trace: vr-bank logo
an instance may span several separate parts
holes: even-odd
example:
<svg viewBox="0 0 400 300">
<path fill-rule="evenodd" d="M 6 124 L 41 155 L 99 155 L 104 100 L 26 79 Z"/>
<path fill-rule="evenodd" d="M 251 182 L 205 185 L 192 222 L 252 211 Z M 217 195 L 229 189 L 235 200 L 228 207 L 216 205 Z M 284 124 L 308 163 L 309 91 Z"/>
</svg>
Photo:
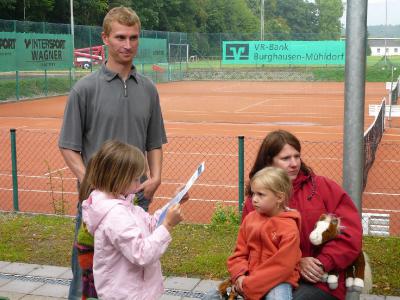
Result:
<svg viewBox="0 0 400 300">
<path fill-rule="evenodd" d="M 225 48 L 226 56 L 226 60 L 248 60 L 249 58 L 249 44 L 226 44 Z"/>
</svg>

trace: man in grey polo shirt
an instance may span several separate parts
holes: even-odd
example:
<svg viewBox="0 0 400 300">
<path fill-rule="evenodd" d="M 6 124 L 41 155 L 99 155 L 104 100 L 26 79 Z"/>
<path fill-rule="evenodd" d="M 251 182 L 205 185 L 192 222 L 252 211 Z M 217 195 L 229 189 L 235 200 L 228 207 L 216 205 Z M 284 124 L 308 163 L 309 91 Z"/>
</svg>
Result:
<svg viewBox="0 0 400 300">
<path fill-rule="evenodd" d="M 108 60 L 102 65 L 101 69 L 83 78 L 75 84 L 70 93 L 64 114 L 64 119 L 59 140 L 59 147 L 66 164 L 77 177 L 78 181 L 82 181 L 88 161 L 106 140 L 115 139 L 136 146 L 146 154 L 149 168 L 149 177 L 140 185 L 139 205 L 147 210 L 151 199 L 161 182 L 162 152 L 162 145 L 167 142 L 158 94 L 155 86 L 150 80 L 137 73 L 132 63 L 138 49 L 140 30 L 140 20 L 134 11 L 129 8 L 119 7 L 110 10 L 104 19 L 102 37 L 104 44 L 108 47 L 109 53 Z M 76 251 L 74 247 L 71 262 L 74 277 L 70 287 L 69 299 L 81 299 L 81 275 Z M 76 234 L 79 228 L 81 217 L 81 210 L 78 204 Z"/>
</svg>

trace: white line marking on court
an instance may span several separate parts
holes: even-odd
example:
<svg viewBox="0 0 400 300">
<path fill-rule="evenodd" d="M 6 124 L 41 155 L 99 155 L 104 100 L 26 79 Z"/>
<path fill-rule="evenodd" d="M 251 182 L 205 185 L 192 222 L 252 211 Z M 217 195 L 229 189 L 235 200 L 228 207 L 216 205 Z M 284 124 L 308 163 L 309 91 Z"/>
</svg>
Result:
<svg viewBox="0 0 400 300">
<path fill-rule="evenodd" d="M 17 176 L 21 178 L 33 178 L 44 179 L 48 179 L 48 176 L 42 176 L 28 175 L 18 174 Z M 53 179 L 71 180 L 72 180 L 76 181 L 77 179 L 78 178 L 72 177 L 73 178 L 65 177 L 52 176 Z M 12 175 L 13 174 L 1 173 L 0 172 L 0 176 L 6 176 L 11 177 Z"/>
<path fill-rule="evenodd" d="M 195 183 L 194 186 L 200 186 L 213 187 L 217 187 L 234 188 L 238 188 L 238 185 L 234 185 L 220 184 L 207 184 Z M 185 183 L 181 182 L 164 182 L 163 180 L 163 184 L 166 185 L 181 185 Z"/>
<path fill-rule="evenodd" d="M 234 113 L 242 112 L 243 111 L 251 107 L 258 106 L 264 103 L 267 103 L 271 101 L 269 100 L 263 100 L 265 101 L 258 102 L 244 107 L 244 108 L 234 111 Z"/>
<path fill-rule="evenodd" d="M 327 160 L 342 161 L 342 158 L 338 158 L 324 157 L 312 157 L 302 156 L 303 158 L 307 158 L 307 160 Z"/>
<path fill-rule="evenodd" d="M 364 192 L 364 194 L 371 195 L 389 196 L 400 196 L 400 193 L 389 193 L 373 192 Z"/>
<path fill-rule="evenodd" d="M 229 203 L 233 203 L 237 204 L 237 200 L 231 200 L 213 199 L 208 199 L 194 198 L 190 198 L 190 201 L 208 202 L 218 202 Z M 158 196 L 157 196 L 153 198 L 155 198 L 156 199 L 171 199 L 170 197 Z"/>
<path fill-rule="evenodd" d="M 400 210 L 383 209 L 381 209 L 367 208 L 363 208 L 363 211 L 376 211 L 385 212 L 389 212 L 400 213 Z"/>
<path fill-rule="evenodd" d="M 0 119 L 24 119 L 31 120 L 44 119 L 48 119 L 52 120 L 57 119 L 61 119 L 63 118 L 55 117 L 22 117 L 14 116 L 10 117 L 0 116 Z"/>
<path fill-rule="evenodd" d="M 400 163 L 400 161 L 398 160 L 383 160 L 383 162 L 397 163 Z"/>
<path fill-rule="evenodd" d="M 44 176 L 49 176 L 50 174 L 57 173 L 63 170 L 68 169 L 68 167 L 63 167 L 65 168 L 62 168 L 55 170 L 51 172 L 45 173 Z"/>
<path fill-rule="evenodd" d="M 178 152 L 170 151 L 166 151 L 163 153 L 169 154 L 186 155 L 194 155 L 211 156 L 225 156 L 236 157 L 239 155 L 237 154 L 216 153 L 209 153 L 191 152 Z"/>
<path fill-rule="evenodd" d="M 42 190 L 24 189 L 20 189 L 19 187 L 18 192 L 29 192 L 46 193 L 64 194 L 74 194 L 74 195 L 78 194 L 78 192 L 74 192 L 60 191 Z M 1 188 L 0 189 L 0 190 L 9 191 L 13 191 L 13 189 Z"/>
<path fill-rule="evenodd" d="M 207 111 L 201 111 L 185 110 L 180 110 L 175 109 L 171 110 L 166 110 L 170 112 L 175 112 L 190 113 L 195 113 L 208 114 L 211 112 Z"/>
</svg>

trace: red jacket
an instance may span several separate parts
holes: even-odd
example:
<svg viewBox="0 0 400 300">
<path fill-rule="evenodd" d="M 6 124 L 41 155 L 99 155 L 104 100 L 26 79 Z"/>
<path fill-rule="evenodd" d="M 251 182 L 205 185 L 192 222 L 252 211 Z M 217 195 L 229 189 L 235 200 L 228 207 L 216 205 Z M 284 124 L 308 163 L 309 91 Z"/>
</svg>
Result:
<svg viewBox="0 0 400 300">
<path fill-rule="evenodd" d="M 300 214 L 294 210 L 289 210 L 272 217 L 268 217 L 255 211 L 249 214 L 240 227 L 235 250 L 232 256 L 229 257 L 227 263 L 229 272 L 234 283 L 240 275 L 246 275 L 243 284 L 244 295 L 246 300 L 259 300 L 274 287 L 282 282 L 290 283 L 293 287 L 297 287 L 297 282 L 299 278 L 298 264 L 301 258 L 299 228 L 300 230 Z"/>
<path fill-rule="evenodd" d="M 331 180 L 321 176 L 311 175 L 306 175 L 300 172 L 296 179 L 293 182 L 293 194 L 289 203 L 289 206 L 299 211 L 302 219 L 301 226 L 301 249 L 303 257 L 315 257 L 319 259 L 324 266 L 326 273 L 335 270 L 339 271 L 339 284 L 338 288 L 334 290 L 330 290 L 326 283 L 320 282 L 315 284 L 317 287 L 329 293 L 339 299 L 345 299 L 346 290 L 345 283 L 344 271 L 356 258 L 360 252 L 362 247 L 362 229 L 360 216 L 357 209 L 348 195 L 340 186 Z M 330 213 L 340 217 L 342 229 L 339 236 L 321 246 L 313 246 L 309 240 L 309 235 L 314 228 L 316 222 L 322 213 Z M 242 223 L 247 214 L 254 209 L 251 202 L 251 197 L 247 198 L 243 210 Z"/>
</svg>

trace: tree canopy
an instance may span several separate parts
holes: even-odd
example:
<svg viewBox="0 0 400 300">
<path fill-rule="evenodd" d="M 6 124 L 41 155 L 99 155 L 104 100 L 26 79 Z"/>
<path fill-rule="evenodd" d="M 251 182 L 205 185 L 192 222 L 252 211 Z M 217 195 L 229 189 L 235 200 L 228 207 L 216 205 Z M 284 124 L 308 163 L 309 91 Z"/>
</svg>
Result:
<svg viewBox="0 0 400 300">
<path fill-rule="evenodd" d="M 72 0 L 74 8 L 74 20 L 76 24 L 101 26 L 103 17 L 110 8 L 121 5 L 131 7 L 137 12 L 141 19 L 143 29 L 163 31 L 211 33 L 260 33 L 260 20 L 261 0 L 255 0 Z M 316 0 L 312 2 L 305 0 L 265 0 L 264 10 L 265 38 L 274 39 L 336 39 L 340 37 L 341 29 L 340 19 L 343 12 L 343 5 L 341 0 Z M 70 0 L 0 0 L 0 19 L 21 20 L 70 24 Z"/>
</svg>

